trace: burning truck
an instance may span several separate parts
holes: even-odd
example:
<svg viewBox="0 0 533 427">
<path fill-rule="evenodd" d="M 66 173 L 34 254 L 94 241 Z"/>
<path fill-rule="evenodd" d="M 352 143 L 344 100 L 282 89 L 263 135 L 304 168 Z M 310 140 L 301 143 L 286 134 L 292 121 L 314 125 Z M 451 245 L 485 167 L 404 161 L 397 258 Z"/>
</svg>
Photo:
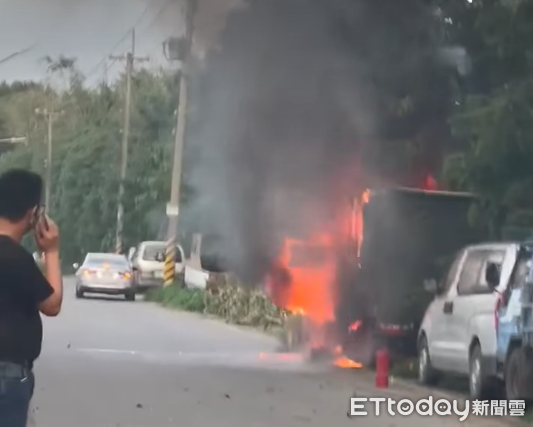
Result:
<svg viewBox="0 0 533 427">
<path fill-rule="evenodd" d="M 397 187 L 372 191 L 367 190 L 357 197 L 335 209 L 334 220 L 314 235 L 296 239 L 285 238 L 279 255 L 266 279 L 267 291 L 275 303 L 296 315 L 297 321 L 289 322 L 288 345 L 293 350 L 302 346 L 313 351 L 342 353 L 365 364 L 372 364 L 376 349 L 385 346 L 394 354 L 416 355 L 416 338 L 419 325 L 431 296 L 424 291 L 424 280 L 432 278 L 439 278 L 456 251 L 466 245 L 482 241 L 485 233 L 472 227 L 468 220 L 468 211 L 474 199 L 472 194 Z"/>
</svg>

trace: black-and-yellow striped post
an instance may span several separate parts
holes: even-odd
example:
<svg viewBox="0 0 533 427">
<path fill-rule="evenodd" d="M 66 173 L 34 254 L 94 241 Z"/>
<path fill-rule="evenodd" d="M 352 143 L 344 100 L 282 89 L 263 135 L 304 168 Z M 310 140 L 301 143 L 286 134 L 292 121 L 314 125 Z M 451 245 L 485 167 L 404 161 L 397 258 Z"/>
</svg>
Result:
<svg viewBox="0 0 533 427">
<path fill-rule="evenodd" d="M 164 270 L 164 285 L 167 286 L 173 284 L 175 276 L 175 256 L 176 246 L 173 240 L 167 242 Z"/>
</svg>

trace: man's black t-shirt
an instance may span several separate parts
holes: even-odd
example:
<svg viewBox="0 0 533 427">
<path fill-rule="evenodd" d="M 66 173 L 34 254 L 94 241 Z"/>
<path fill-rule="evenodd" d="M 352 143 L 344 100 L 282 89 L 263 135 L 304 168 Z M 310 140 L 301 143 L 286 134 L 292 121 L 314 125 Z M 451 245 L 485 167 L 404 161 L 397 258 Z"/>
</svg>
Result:
<svg viewBox="0 0 533 427">
<path fill-rule="evenodd" d="M 36 358 L 40 355 L 42 342 L 42 324 L 38 305 L 54 293 L 52 288 L 40 270 L 32 256 L 20 245 L 6 236 L 0 236 L 0 361 L 6 361 L 21 364 L 32 364 Z"/>
</svg>

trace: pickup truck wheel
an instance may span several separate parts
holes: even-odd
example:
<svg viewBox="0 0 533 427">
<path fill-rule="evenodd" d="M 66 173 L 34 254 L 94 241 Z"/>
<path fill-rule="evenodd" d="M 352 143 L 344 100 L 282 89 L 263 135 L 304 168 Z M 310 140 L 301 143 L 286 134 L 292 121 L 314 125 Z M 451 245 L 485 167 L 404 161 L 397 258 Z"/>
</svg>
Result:
<svg viewBox="0 0 533 427">
<path fill-rule="evenodd" d="M 134 301 L 136 300 L 136 296 L 134 292 L 130 292 L 132 293 L 126 293 L 125 296 L 126 301 Z"/>
<path fill-rule="evenodd" d="M 494 395 L 497 388 L 495 379 L 492 378 L 486 375 L 483 369 L 483 365 L 482 361 L 483 357 L 481 348 L 479 344 L 476 344 L 471 353 L 469 367 L 469 381 L 470 397 L 473 399 L 482 399 L 489 398 Z"/>
<path fill-rule="evenodd" d="M 290 315 L 287 320 L 285 324 L 284 333 L 284 343 L 286 348 L 288 352 L 296 351 L 301 348 L 304 343 L 304 318 L 300 315 Z"/>
<path fill-rule="evenodd" d="M 83 291 L 82 291 L 77 288 L 76 289 L 76 298 L 79 299 L 83 298 L 84 296 L 84 295 Z"/>
<path fill-rule="evenodd" d="M 418 377 L 420 384 L 432 386 L 437 384 L 439 377 L 438 373 L 432 366 L 426 337 L 425 336 L 420 339 L 418 354 Z"/>
<path fill-rule="evenodd" d="M 506 362 L 505 371 L 505 388 L 506 398 L 509 400 L 530 400 L 532 397 L 532 389 L 533 369 L 531 366 L 532 354 L 522 347 L 516 347 L 511 352 Z"/>
</svg>

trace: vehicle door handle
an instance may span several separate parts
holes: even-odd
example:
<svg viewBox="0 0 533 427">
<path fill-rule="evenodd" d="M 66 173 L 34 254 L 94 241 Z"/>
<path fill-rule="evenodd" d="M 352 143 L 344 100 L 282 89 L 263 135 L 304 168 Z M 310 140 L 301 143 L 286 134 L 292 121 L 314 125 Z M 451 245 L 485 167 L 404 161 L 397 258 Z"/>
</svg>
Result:
<svg viewBox="0 0 533 427">
<path fill-rule="evenodd" d="M 443 306 L 443 312 L 446 314 L 452 314 L 453 312 L 453 301 L 446 301 Z"/>
</svg>

